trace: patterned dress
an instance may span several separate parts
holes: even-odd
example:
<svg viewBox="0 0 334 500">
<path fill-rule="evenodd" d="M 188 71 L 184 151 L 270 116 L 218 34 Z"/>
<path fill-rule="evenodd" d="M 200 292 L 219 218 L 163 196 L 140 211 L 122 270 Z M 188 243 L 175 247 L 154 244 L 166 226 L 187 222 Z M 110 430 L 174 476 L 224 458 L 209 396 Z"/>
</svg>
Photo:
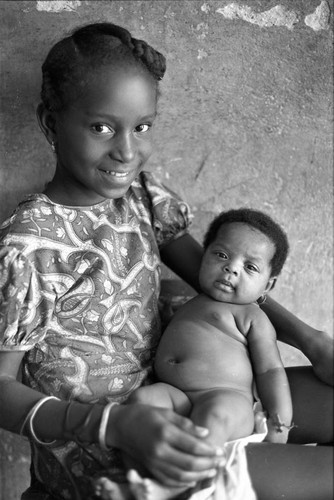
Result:
<svg viewBox="0 0 334 500">
<path fill-rule="evenodd" d="M 43 194 L 30 195 L 0 227 L 0 351 L 24 351 L 23 366 L 23 383 L 47 395 L 53 395 L 66 400 L 72 399 L 86 403 L 122 402 L 139 386 L 148 382 L 154 353 L 160 336 L 160 321 L 158 311 L 158 300 L 160 289 L 160 265 L 159 248 L 185 233 L 190 223 L 189 207 L 148 172 L 142 172 L 125 196 L 116 200 L 106 200 L 91 207 L 69 207 L 53 203 Z M 32 444 L 34 475 L 55 498 L 74 499 L 88 499 L 90 479 L 100 474 L 103 466 L 115 477 L 121 470 L 117 451 L 113 450 L 107 455 L 94 445 L 89 450 L 97 459 L 85 453 L 73 442 L 48 447 Z"/>
</svg>

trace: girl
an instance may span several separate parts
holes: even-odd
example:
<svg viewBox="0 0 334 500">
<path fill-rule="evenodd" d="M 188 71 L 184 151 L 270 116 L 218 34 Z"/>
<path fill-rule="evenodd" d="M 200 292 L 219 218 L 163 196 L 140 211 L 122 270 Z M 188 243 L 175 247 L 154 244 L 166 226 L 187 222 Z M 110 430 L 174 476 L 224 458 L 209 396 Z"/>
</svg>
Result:
<svg viewBox="0 0 334 500">
<path fill-rule="evenodd" d="M 157 301 L 159 293 L 160 259 L 195 288 L 199 289 L 197 278 L 202 249 L 188 234 L 189 210 L 187 205 L 143 170 L 152 148 L 152 128 L 157 112 L 158 83 L 165 73 L 165 57 L 144 42 L 133 38 L 126 29 L 103 22 L 82 27 L 52 47 L 43 65 L 42 101 L 37 110 L 39 124 L 57 159 L 55 175 L 43 193 L 29 196 L 2 227 L 0 254 L 1 287 L 0 324 L 0 425 L 7 430 L 29 436 L 32 450 L 32 484 L 24 499 L 88 499 L 94 496 L 93 481 L 106 473 L 119 482 L 123 480 L 119 449 L 144 465 L 155 479 L 168 486 L 188 486 L 215 475 L 221 451 L 205 441 L 207 430 L 193 425 L 189 420 L 170 411 L 143 405 L 122 405 L 137 387 L 151 382 L 152 357 L 160 335 Z M 250 449 L 249 456 L 252 476 L 259 493 L 274 499 L 277 489 L 275 482 L 287 482 L 288 470 L 295 483 L 286 485 L 286 498 L 292 498 L 296 491 L 303 498 L 326 498 L 313 493 L 315 483 L 325 493 L 329 491 L 329 449 L 269 445 Z M 313 441 L 326 442 L 331 438 L 331 418 L 328 401 L 329 387 L 314 377 L 312 371 L 300 369 L 289 374 L 297 431 L 291 434 L 297 442 Z M 298 347 L 310 358 L 318 375 L 328 381 L 331 364 L 330 338 L 302 323 L 273 301 L 266 308 L 280 339 Z"/>
</svg>

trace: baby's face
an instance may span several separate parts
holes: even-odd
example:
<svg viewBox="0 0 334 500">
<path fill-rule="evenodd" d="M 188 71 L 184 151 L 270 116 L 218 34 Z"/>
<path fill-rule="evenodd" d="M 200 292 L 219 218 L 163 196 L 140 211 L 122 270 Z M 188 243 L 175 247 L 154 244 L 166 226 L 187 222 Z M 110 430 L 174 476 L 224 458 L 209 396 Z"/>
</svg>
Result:
<svg viewBox="0 0 334 500">
<path fill-rule="evenodd" d="M 199 278 L 202 291 L 218 301 L 240 304 L 246 304 L 254 302 L 265 292 L 269 291 L 273 284 L 275 279 L 270 277 L 271 269 L 270 263 L 275 251 L 275 246 L 268 237 L 259 231 L 244 223 L 237 222 L 225 224 L 220 228 L 215 239 L 206 250 L 202 260 Z"/>
</svg>

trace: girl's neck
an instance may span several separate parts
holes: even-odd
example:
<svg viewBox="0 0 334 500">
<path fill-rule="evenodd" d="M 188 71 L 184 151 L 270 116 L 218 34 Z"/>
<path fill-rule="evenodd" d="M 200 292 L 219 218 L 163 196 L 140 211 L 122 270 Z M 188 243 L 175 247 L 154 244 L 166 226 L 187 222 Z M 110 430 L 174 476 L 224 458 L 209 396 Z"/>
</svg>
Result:
<svg viewBox="0 0 334 500">
<path fill-rule="evenodd" d="M 86 197 L 83 192 L 79 190 L 72 186 L 68 186 L 67 183 L 60 182 L 58 178 L 56 174 L 50 183 L 48 183 L 43 192 L 52 202 L 57 204 L 69 206 L 93 206 L 105 201 L 105 198 L 98 196 L 94 199 L 90 197 Z"/>
</svg>

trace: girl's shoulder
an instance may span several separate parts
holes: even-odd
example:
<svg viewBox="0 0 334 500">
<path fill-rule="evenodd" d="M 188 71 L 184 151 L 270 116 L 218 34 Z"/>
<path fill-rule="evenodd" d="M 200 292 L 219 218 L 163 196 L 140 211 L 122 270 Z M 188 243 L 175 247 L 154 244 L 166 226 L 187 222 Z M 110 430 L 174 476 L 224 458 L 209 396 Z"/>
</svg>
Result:
<svg viewBox="0 0 334 500">
<path fill-rule="evenodd" d="M 151 172 L 147 171 L 142 171 L 132 185 L 133 192 L 142 195 L 146 195 L 149 199 L 154 201 L 157 203 L 161 202 L 167 199 L 171 200 L 174 199 L 179 202 L 183 202 L 180 196 L 158 179 L 156 175 Z"/>
<path fill-rule="evenodd" d="M 9 245 L 5 245 L 0 243 L 0 272 L 2 279 L 0 280 L 1 284 L 4 280 L 4 273 L 6 269 L 16 269 L 21 272 L 25 268 L 29 268 L 29 274 L 30 272 L 31 264 L 21 251 L 17 248 Z"/>
<path fill-rule="evenodd" d="M 192 221 L 192 215 L 188 204 L 181 199 L 176 193 L 157 179 L 151 172 L 142 172 L 138 177 L 132 187 L 134 196 L 137 196 L 137 201 L 143 204 L 148 215 L 155 234 L 156 239 L 160 248 L 185 233 L 188 229 Z"/>
<path fill-rule="evenodd" d="M 10 245 L 4 245 L 0 243 L 0 287 L 1 291 L 0 294 L 6 303 L 6 293 L 12 306 L 12 310 L 16 309 L 14 305 L 15 295 L 20 301 L 24 296 L 31 280 L 31 278 L 34 273 L 34 268 L 29 260 L 20 249 Z"/>
<path fill-rule="evenodd" d="M 15 228 L 19 230 L 21 224 L 24 223 L 25 225 L 34 220 L 52 213 L 51 206 L 50 202 L 46 196 L 42 194 L 37 193 L 27 195 L 18 205 L 13 212 L 0 226 L 0 235 L 9 230 Z"/>
</svg>

